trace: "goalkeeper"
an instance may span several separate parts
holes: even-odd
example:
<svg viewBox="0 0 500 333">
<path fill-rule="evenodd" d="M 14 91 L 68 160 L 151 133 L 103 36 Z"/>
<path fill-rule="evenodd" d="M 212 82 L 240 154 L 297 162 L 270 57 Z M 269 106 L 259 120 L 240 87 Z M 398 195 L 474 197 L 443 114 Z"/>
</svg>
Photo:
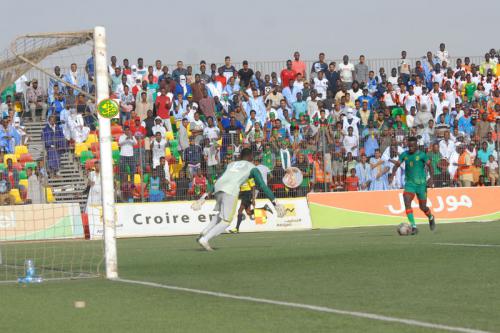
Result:
<svg viewBox="0 0 500 333">
<path fill-rule="evenodd" d="M 277 203 L 274 195 L 263 180 L 260 172 L 251 161 L 253 161 L 253 154 L 250 148 L 244 148 L 241 152 L 239 161 L 231 162 L 222 175 L 215 183 L 213 192 L 215 197 L 216 203 L 214 209 L 218 214 L 213 216 L 207 227 L 203 230 L 197 240 L 202 247 L 208 251 L 212 250 L 209 244 L 210 240 L 224 232 L 229 226 L 232 220 L 236 210 L 240 190 L 240 186 L 244 184 L 249 178 L 253 178 L 256 184 L 263 192 L 266 197 L 272 202 L 279 218 L 285 216 L 285 207 Z M 206 195 L 201 200 L 193 205 L 193 209 L 200 209 L 203 201 Z"/>
</svg>

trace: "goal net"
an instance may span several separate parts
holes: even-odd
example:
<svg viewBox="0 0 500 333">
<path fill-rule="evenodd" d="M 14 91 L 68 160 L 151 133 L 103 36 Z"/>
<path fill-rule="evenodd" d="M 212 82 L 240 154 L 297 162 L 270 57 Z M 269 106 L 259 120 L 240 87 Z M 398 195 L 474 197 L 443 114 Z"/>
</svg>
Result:
<svg viewBox="0 0 500 333">
<path fill-rule="evenodd" d="M 0 134 L 0 282 L 10 282 L 26 276 L 26 265 L 34 265 L 36 275 L 45 280 L 94 277 L 103 274 L 105 256 L 102 229 L 88 223 L 101 223 L 103 217 L 100 170 L 101 146 L 99 142 L 99 125 L 103 126 L 96 114 L 96 101 L 107 97 L 107 75 L 96 80 L 96 56 L 102 73 L 107 70 L 105 62 L 105 39 L 103 27 L 88 31 L 61 33 L 33 34 L 16 38 L 0 55 L 0 82 L 2 123 Z M 103 33 L 96 43 L 97 32 Z M 89 217 L 89 211 L 97 216 Z M 104 133 L 108 127 L 104 122 Z"/>
</svg>

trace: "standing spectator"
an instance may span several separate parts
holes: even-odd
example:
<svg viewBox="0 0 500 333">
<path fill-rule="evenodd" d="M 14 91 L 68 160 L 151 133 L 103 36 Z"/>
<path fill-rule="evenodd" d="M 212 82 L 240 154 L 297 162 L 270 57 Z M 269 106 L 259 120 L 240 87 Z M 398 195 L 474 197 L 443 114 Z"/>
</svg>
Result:
<svg viewBox="0 0 500 333">
<path fill-rule="evenodd" d="M 444 62 L 449 63 L 449 56 L 448 52 L 445 48 L 445 44 L 443 43 L 441 43 L 439 47 L 439 49 L 436 53 L 437 58 L 439 59 L 440 63 Z"/>
<path fill-rule="evenodd" d="M 199 102 L 203 97 L 203 92 L 207 90 L 206 89 L 205 85 L 201 80 L 201 75 L 196 73 L 195 77 L 195 81 L 190 85 L 194 102 L 199 103 Z"/>
<path fill-rule="evenodd" d="M 359 58 L 359 63 L 355 65 L 355 76 L 357 81 L 363 86 L 368 82 L 368 77 L 369 69 L 367 65 L 365 63 L 365 57 L 366 56 L 362 55 Z"/>
<path fill-rule="evenodd" d="M 324 76 L 324 72 L 322 71 L 321 70 L 313 80 L 314 84 L 314 88 L 320 100 L 325 100 L 327 96 L 327 91 L 329 82 L 328 81 Z"/>
<path fill-rule="evenodd" d="M 336 69 L 336 63 L 334 62 L 330 62 L 328 69 L 325 73 L 325 76 L 329 83 L 328 88 L 333 94 L 333 96 L 335 96 L 338 90 L 338 81 L 340 80 L 340 76 L 337 70 Z"/>
<path fill-rule="evenodd" d="M 95 161 L 93 170 L 89 172 L 88 178 L 88 182 L 89 190 L 87 202 L 87 212 L 89 207 L 102 204 L 101 199 L 101 181 L 100 162 Z"/>
<path fill-rule="evenodd" d="M 343 57 L 343 63 L 339 65 L 339 72 L 340 78 L 347 89 L 350 89 L 353 81 L 354 81 L 355 77 L 355 68 L 353 64 L 349 62 L 349 58 L 346 54 Z"/>
<path fill-rule="evenodd" d="M 292 108 L 292 106 L 297 100 L 297 94 L 301 92 L 301 89 L 294 85 L 295 80 L 291 79 L 288 82 L 288 86 L 284 87 L 282 91 L 282 94 L 285 99 L 287 104 L 289 108 Z"/>
<path fill-rule="evenodd" d="M 458 162 L 454 165 L 458 167 L 458 176 L 460 183 L 462 187 L 471 187 L 473 179 L 472 168 L 472 160 L 469 152 L 466 148 L 464 144 L 461 144 L 457 146 L 458 154 L 459 152 Z"/>
<path fill-rule="evenodd" d="M 48 171 L 51 176 L 55 175 L 59 175 L 60 161 L 60 156 L 65 148 L 66 142 L 62 131 L 60 127 L 56 125 L 56 120 L 55 116 L 50 116 L 47 125 L 43 128 L 42 136 L 47 154 L 47 165 Z"/>
<path fill-rule="evenodd" d="M 389 164 L 381 158 L 381 152 L 377 149 L 375 152 L 375 156 L 370 160 L 371 170 L 372 170 L 371 175 L 371 182 L 370 189 L 371 191 L 378 190 L 387 190 L 389 186 L 388 179 L 388 174 L 390 170 Z"/>
<path fill-rule="evenodd" d="M 311 69 L 311 78 L 317 76 L 317 73 L 322 72 L 326 72 L 328 67 L 324 60 L 325 60 L 325 55 L 322 51 L 319 55 L 319 60 L 313 63 Z"/>
<path fill-rule="evenodd" d="M 357 158 L 358 154 L 358 150 L 359 142 L 358 136 L 354 135 L 352 126 L 350 126 L 349 125 L 347 134 L 343 139 L 343 145 L 345 150 L 347 154 L 351 153 L 353 157 Z"/>
<path fill-rule="evenodd" d="M 180 75 L 178 84 L 176 85 L 175 94 L 176 95 L 182 94 L 184 100 L 187 100 L 188 95 L 191 95 L 192 93 L 191 85 L 187 84 L 187 80 L 185 75 Z"/>
<path fill-rule="evenodd" d="M 162 139 L 161 131 L 160 133 L 159 131 L 155 133 L 155 139 L 151 141 L 152 159 L 152 165 L 153 169 L 160 165 L 160 159 L 165 156 L 165 149 L 167 146 L 167 142 L 163 137 Z"/>
<path fill-rule="evenodd" d="M 226 78 L 226 82 L 230 80 L 228 79 L 233 76 L 235 72 L 237 72 L 235 67 L 231 64 L 231 58 L 228 56 L 226 56 L 224 61 L 224 65 L 218 68 L 218 73 L 221 73 L 222 70 L 222 75 Z"/>
<path fill-rule="evenodd" d="M 448 131 L 444 132 L 443 138 L 439 143 L 439 151 L 442 157 L 443 158 L 449 161 L 454 152 L 456 151 L 455 142 L 452 141 L 450 137 L 450 133 L 451 132 Z"/>
<path fill-rule="evenodd" d="M 250 83 L 251 80 L 254 75 L 254 74 L 253 70 L 248 67 L 248 61 L 244 60 L 242 64 L 243 64 L 243 68 L 238 71 L 238 75 L 240 79 L 240 85 L 246 88 Z M 228 83 L 230 81 L 231 77 L 228 79 Z"/>
<path fill-rule="evenodd" d="M 148 114 L 148 110 L 152 110 L 153 108 L 152 103 L 149 102 L 147 96 L 147 92 L 143 91 L 142 91 L 139 96 L 138 100 L 135 104 L 135 107 L 136 115 L 140 117 L 141 120 L 145 120 L 147 118 Z"/>
<path fill-rule="evenodd" d="M 410 62 L 406 59 L 407 53 L 404 49 L 401 53 L 401 57 L 398 68 L 400 76 L 401 76 L 404 84 L 408 83 L 410 79 L 411 69 Z"/>
<path fill-rule="evenodd" d="M 219 164 L 220 158 L 220 148 L 217 141 L 211 141 L 207 138 L 205 142 L 205 146 L 203 150 L 203 154 L 205 162 L 207 166 L 208 183 L 213 186 L 217 173 L 217 168 Z"/>
<path fill-rule="evenodd" d="M 172 73 L 172 78 L 176 83 L 180 83 L 180 79 L 181 75 L 185 77 L 188 73 L 187 71 L 183 66 L 183 62 L 181 61 L 177 61 L 177 67 Z"/>
<path fill-rule="evenodd" d="M 203 97 L 199 102 L 199 108 L 205 117 L 215 117 L 215 102 L 213 97 L 209 96 L 207 91 L 205 89 L 203 92 Z"/>
<path fill-rule="evenodd" d="M 292 62 L 292 70 L 294 70 L 297 74 L 301 74 L 303 78 L 306 78 L 306 66 L 304 62 L 300 60 L 300 53 L 297 51 L 295 51 L 294 54 L 294 59 Z"/>
<path fill-rule="evenodd" d="M 36 121 L 37 118 L 36 113 L 37 111 L 41 111 L 41 118 L 44 122 L 47 114 L 47 108 L 46 97 L 42 88 L 38 86 L 38 79 L 33 79 L 30 85 L 27 90 L 27 98 L 29 105 L 30 112 L 30 116 L 32 121 Z"/>
<path fill-rule="evenodd" d="M 157 97 L 155 103 L 156 108 L 157 116 L 164 120 L 169 120 L 170 116 L 170 110 L 172 106 L 172 102 L 169 96 L 167 95 L 166 88 L 161 88 L 160 91 L 161 92 Z"/>
<path fill-rule="evenodd" d="M 292 62 L 291 60 L 287 60 L 286 64 L 286 68 L 282 70 L 280 74 L 282 87 L 288 87 L 289 85 L 289 81 L 291 80 L 295 80 L 296 76 L 296 72 L 292 69 Z"/>
<path fill-rule="evenodd" d="M 356 166 L 356 175 L 358 176 L 359 182 L 358 180 L 359 188 L 361 191 L 365 191 L 369 190 L 371 181 L 371 167 L 369 163 L 367 163 L 367 156 L 363 154 L 361 157 L 360 161 Z"/>
<path fill-rule="evenodd" d="M 120 152 L 120 173 L 125 175 L 128 174 L 134 176 L 136 169 L 136 163 L 134 157 L 134 146 L 138 144 L 137 140 L 133 134 L 129 126 L 124 126 L 124 133 L 120 136 L 119 140 Z M 129 167 L 129 171 L 127 174 L 126 169 L 127 165 Z"/>
<path fill-rule="evenodd" d="M 41 204 L 46 202 L 45 189 L 46 179 L 40 172 L 38 167 L 35 168 L 34 173 L 32 168 L 30 166 L 27 170 L 28 183 L 27 194 L 27 201 L 32 204 Z"/>
<path fill-rule="evenodd" d="M 183 153 L 184 150 L 188 148 L 189 144 L 189 139 L 188 132 L 189 122 L 187 118 L 183 118 L 180 126 L 178 132 L 178 140 L 179 146 L 178 144 L 179 152 Z"/>
<path fill-rule="evenodd" d="M 189 138 L 189 146 L 184 150 L 183 155 L 184 162 L 186 163 L 188 170 L 188 175 L 190 179 L 194 179 L 193 178 L 201 167 L 201 163 L 203 158 L 203 151 L 200 146 L 196 144 L 194 135 Z"/>
<path fill-rule="evenodd" d="M 130 119 L 130 113 L 133 109 L 134 111 L 135 103 L 135 99 L 132 93 L 129 92 L 129 87 L 126 85 L 124 85 L 124 89 L 123 93 L 119 94 L 119 99 L 120 99 L 119 103 L 120 109 L 120 118 L 122 123 L 129 119 Z"/>
<path fill-rule="evenodd" d="M 201 61 L 200 62 L 200 73 L 199 73 L 201 81 L 203 81 L 203 83 L 208 83 L 210 80 L 210 75 L 206 73 L 206 62 L 207 61 L 203 60 Z"/>
</svg>

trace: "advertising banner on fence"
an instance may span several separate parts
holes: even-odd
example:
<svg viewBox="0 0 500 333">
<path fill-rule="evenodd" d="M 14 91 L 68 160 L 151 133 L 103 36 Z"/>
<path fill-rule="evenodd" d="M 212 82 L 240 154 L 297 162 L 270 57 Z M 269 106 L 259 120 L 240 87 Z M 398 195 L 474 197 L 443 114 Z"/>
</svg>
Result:
<svg viewBox="0 0 500 333">
<path fill-rule="evenodd" d="M 216 201 L 208 200 L 200 211 L 192 211 L 191 206 L 192 202 L 185 202 L 133 203 L 116 204 L 117 229 L 116 227 L 117 237 L 137 237 L 183 235 L 198 234 L 205 228 L 214 212 L 212 212 Z M 240 227 L 240 232 L 249 232 L 311 229 L 311 221 L 307 202 L 305 198 L 278 200 L 286 207 L 287 213 L 284 218 L 277 218 L 276 213 L 271 214 L 260 209 L 253 220 L 247 217 Z M 94 207 L 89 213 L 89 221 L 91 238 L 102 238 L 102 224 L 101 211 L 99 207 Z M 256 205 L 260 207 L 269 204 L 269 200 L 257 200 Z M 230 228 L 234 227 L 236 223 L 236 214 L 234 219 Z"/>
<path fill-rule="evenodd" d="M 406 221 L 402 190 L 394 190 L 390 191 L 350 192 L 318 193 L 311 193 L 307 196 L 314 228 L 330 228 L 364 226 L 385 225 L 392 225 Z M 447 222 L 476 221 L 492 221 L 500 218 L 500 187 L 443 188 L 428 190 L 428 204 L 435 215 L 438 223 Z M 418 208 L 418 203 L 416 199 L 412 204 L 417 220 L 421 222 L 426 221 L 424 214 Z"/>
<path fill-rule="evenodd" d="M 80 208 L 78 203 L 61 203 L 59 204 L 41 204 L 6 206 L 0 206 L 0 241 L 31 240 L 63 239 L 70 238 L 79 238 L 83 237 L 83 231 Z"/>
</svg>

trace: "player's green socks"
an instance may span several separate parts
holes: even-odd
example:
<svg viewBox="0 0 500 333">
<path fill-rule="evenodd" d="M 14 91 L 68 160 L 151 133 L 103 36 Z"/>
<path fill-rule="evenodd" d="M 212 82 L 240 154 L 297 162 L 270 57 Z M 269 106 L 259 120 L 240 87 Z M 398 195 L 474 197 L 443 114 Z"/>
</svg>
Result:
<svg viewBox="0 0 500 333">
<path fill-rule="evenodd" d="M 410 223 L 413 228 L 416 228 L 415 217 L 414 219 L 413 209 L 407 209 L 406 211 L 407 217 Z"/>
</svg>

